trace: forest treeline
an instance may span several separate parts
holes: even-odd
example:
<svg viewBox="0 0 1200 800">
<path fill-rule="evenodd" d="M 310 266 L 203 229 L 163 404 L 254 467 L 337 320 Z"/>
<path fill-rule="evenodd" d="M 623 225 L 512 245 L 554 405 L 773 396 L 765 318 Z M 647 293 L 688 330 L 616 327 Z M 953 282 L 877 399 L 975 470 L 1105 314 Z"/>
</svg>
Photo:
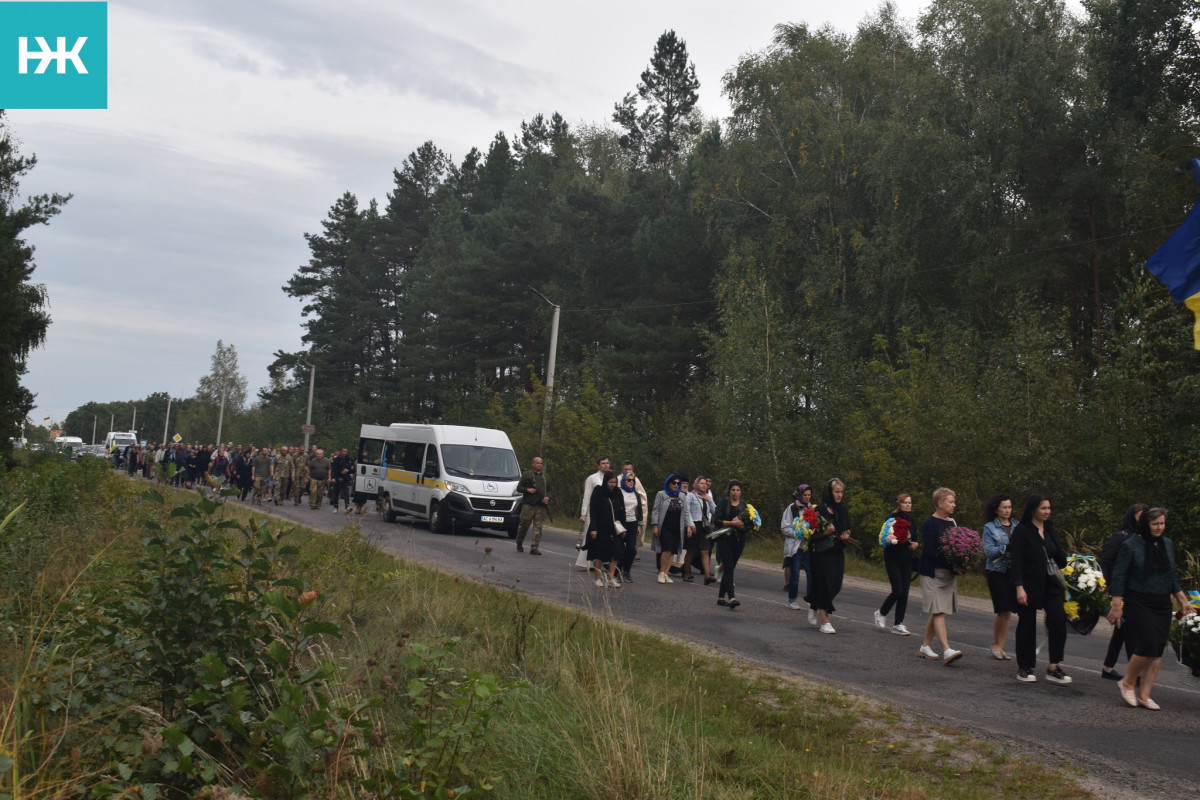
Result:
<svg viewBox="0 0 1200 800">
<path fill-rule="evenodd" d="M 1191 348 L 1191 319 L 1144 270 L 1145 260 L 1183 219 L 1199 190 L 1182 165 L 1199 154 L 1200 51 L 1195 33 L 1199 0 L 1084 0 L 1081 16 L 1046 0 L 935 0 L 914 23 L 885 3 L 852 34 L 782 23 L 769 46 L 729 67 L 721 86 L 698 86 L 684 42 L 671 31 L 659 39 L 645 72 L 602 124 L 572 126 L 550 109 L 458 159 L 428 141 L 404 158 L 384 201 L 337 197 L 317 233 L 305 234 L 312 256 L 282 288 L 303 301 L 304 350 L 278 353 L 253 414 L 252 439 L 292 442 L 305 413 L 310 365 L 316 367 L 314 423 L 321 434 L 352 444 L 361 422 L 422 421 L 493 425 L 510 431 L 523 462 L 542 452 L 565 513 L 600 453 L 632 458 L 649 486 L 671 469 L 742 478 L 750 498 L 774 520 L 797 483 L 843 478 L 858 525 L 877 525 L 901 489 L 925 498 L 940 484 L 958 490 L 960 523 L 980 525 L 983 501 L 995 491 L 1053 497 L 1061 528 L 1100 542 L 1132 501 L 1162 503 L 1172 511 L 1168 532 L 1200 545 L 1200 363 Z M 562 307 L 550 426 L 540 442 L 552 310 L 530 287 Z M 731 117 L 717 122 L 700 117 L 696 96 L 720 90 L 731 104 Z"/>
</svg>

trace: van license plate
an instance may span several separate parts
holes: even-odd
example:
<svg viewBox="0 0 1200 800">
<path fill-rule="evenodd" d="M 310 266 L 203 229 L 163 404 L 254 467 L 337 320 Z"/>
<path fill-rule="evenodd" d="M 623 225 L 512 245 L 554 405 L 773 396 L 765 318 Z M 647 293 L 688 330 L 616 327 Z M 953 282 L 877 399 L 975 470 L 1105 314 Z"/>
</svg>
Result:
<svg viewBox="0 0 1200 800">
<path fill-rule="evenodd" d="M 486 523 L 503 523 L 505 519 L 501 516 L 481 516 L 481 522 Z"/>
</svg>

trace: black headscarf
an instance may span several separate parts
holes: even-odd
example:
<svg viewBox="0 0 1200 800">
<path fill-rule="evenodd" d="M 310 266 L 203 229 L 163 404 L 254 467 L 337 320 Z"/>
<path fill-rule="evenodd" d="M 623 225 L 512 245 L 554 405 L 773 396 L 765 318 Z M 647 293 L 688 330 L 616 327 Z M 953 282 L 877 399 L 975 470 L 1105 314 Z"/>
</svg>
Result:
<svg viewBox="0 0 1200 800">
<path fill-rule="evenodd" d="M 1130 506 L 1126 511 L 1123 518 L 1122 530 L 1137 534 L 1139 531 L 1139 522 L 1138 515 L 1149 507 L 1145 504 L 1139 503 Z"/>
<path fill-rule="evenodd" d="M 1145 510 L 1138 521 L 1138 532 L 1143 541 L 1145 557 L 1145 571 L 1151 573 L 1167 571 L 1170 566 L 1162 536 L 1156 537 L 1150 533 L 1150 521 L 1151 511 L 1162 511 L 1162 516 L 1166 516 L 1164 510 L 1152 507 Z"/>
<path fill-rule="evenodd" d="M 827 518 L 833 521 L 835 532 L 839 534 L 851 529 L 851 518 L 844 502 L 835 502 L 833 498 L 833 488 L 835 484 L 841 484 L 844 492 L 844 485 L 840 480 L 830 479 L 825 486 L 822 497 L 822 504 L 826 512 Z"/>
</svg>

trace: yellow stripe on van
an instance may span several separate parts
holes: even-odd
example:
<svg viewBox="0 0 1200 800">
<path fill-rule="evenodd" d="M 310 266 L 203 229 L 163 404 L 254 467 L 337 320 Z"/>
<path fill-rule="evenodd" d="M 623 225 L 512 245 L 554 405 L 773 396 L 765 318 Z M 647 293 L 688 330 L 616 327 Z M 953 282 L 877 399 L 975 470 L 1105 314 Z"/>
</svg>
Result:
<svg viewBox="0 0 1200 800">
<path fill-rule="evenodd" d="M 415 485 L 418 484 L 419 473 L 396 469 L 388 467 L 386 471 L 386 480 L 398 483 Z M 432 480 L 427 480 L 422 485 L 449 491 L 449 486 L 445 482 Z"/>
</svg>

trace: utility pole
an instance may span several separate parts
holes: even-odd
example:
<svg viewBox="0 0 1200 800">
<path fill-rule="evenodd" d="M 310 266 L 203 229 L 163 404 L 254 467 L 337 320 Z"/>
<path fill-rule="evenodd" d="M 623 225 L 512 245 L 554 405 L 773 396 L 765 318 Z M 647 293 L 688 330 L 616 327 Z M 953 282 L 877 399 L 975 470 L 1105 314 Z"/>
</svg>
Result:
<svg viewBox="0 0 1200 800">
<path fill-rule="evenodd" d="M 217 441 L 219 444 L 222 440 L 223 416 L 226 399 L 226 389 L 223 387 L 219 416 L 217 436 Z"/>
<path fill-rule="evenodd" d="M 539 442 L 539 449 L 543 449 L 552 409 L 554 381 L 560 314 L 561 307 L 548 299 L 542 293 L 530 286 L 529 290 L 552 307 L 553 311 L 552 318 L 551 337 L 545 385 L 546 393 L 541 434 Z"/>
<path fill-rule="evenodd" d="M 167 440 L 169 425 L 169 417 L 172 399 L 168 393 L 168 403 L 166 411 L 166 417 L 164 423 L 164 431 L 162 441 L 165 447 Z M 219 436 L 218 438 L 218 445 L 219 443 Z"/>
<path fill-rule="evenodd" d="M 96 414 L 94 414 L 94 420 L 92 438 L 91 444 L 94 446 L 95 445 L 97 422 L 98 418 Z"/>
<path fill-rule="evenodd" d="M 315 380 L 315 364 L 310 365 L 310 377 L 306 417 L 303 451 L 306 457 L 308 456 L 310 443 L 310 439 L 311 421 Z"/>
<path fill-rule="evenodd" d="M 135 433 L 135 439 L 136 437 L 136 417 L 137 411 L 136 406 L 133 406 L 133 411 L 131 427 L 131 431 Z"/>
</svg>

